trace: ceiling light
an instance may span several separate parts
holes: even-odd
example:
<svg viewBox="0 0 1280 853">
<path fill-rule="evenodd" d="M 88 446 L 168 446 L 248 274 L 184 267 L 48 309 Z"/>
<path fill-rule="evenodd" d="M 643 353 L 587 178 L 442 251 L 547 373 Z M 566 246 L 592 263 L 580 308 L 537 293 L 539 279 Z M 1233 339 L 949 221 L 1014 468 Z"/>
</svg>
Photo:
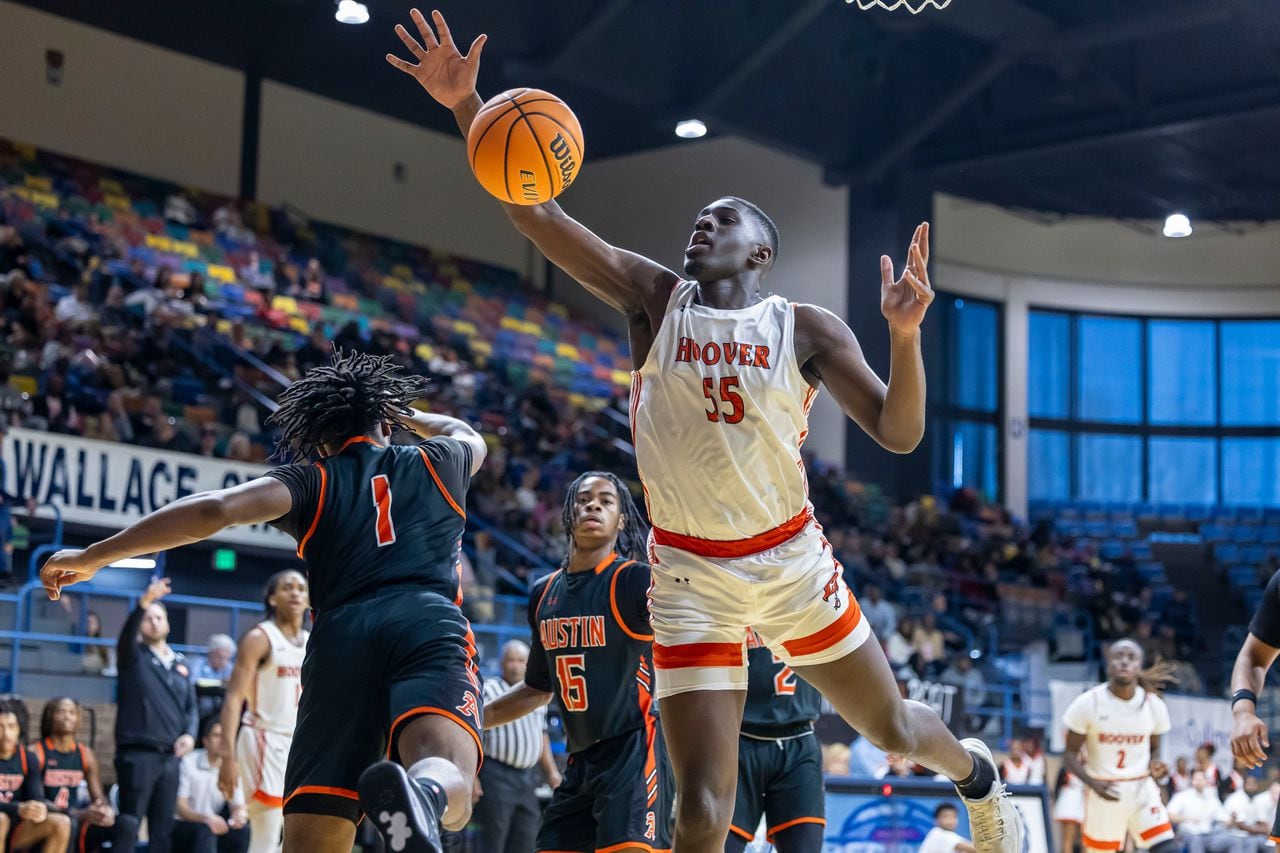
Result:
<svg viewBox="0 0 1280 853">
<path fill-rule="evenodd" d="M 112 568 L 143 569 L 154 569 L 157 561 L 153 558 L 125 558 L 108 565 Z"/>
<path fill-rule="evenodd" d="M 682 120 L 676 125 L 675 132 L 677 136 L 687 139 L 693 139 L 703 137 L 707 132 L 707 126 L 700 120 L 696 119 Z"/>
<path fill-rule="evenodd" d="M 336 20 L 345 24 L 363 24 L 369 21 L 370 16 L 366 5 L 355 0 L 340 0 L 335 16 Z"/>
<path fill-rule="evenodd" d="M 1163 231 L 1164 236 L 1172 238 L 1179 238 L 1191 235 L 1193 231 L 1189 218 L 1185 215 L 1180 213 L 1176 213 L 1168 216 L 1165 223 Z"/>
</svg>

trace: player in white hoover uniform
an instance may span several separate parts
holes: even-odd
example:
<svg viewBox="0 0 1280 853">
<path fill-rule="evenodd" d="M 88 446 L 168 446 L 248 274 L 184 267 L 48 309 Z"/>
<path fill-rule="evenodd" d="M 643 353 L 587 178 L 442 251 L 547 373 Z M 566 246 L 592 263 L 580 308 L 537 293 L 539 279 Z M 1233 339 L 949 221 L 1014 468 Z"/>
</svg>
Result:
<svg viewBox="0 0 1280 853">
<path fill-rule="evenodd" d="M 762 285 L 778 253 L 778 230 L 759 206 L 725 195 L 696 214 L 681 277 L 657 262 L 608 244 L 551 202 L 527 206 L 503 205 L 514 226 L 552 262 L 628 319 L 633 367 L 632 419 L 637 459 L 654 528 L 651 551 L 655 684 L 677 791 L 674 849 L 682 853 L 722 853 L 733 813 L 737 780 L 738 730 L 747 693 L 745 636 L 754 627 L 778 656 L 827 697 L 842 716 L 875 745 L 941 772 L 958 784 L 980 853 L 1021 853 L 1022 821 L 999 782 L 990 752 L 980 741 L 958 741 L 928 706 L 902 700 L 887 662 L 847 586 L 809 504 L 800 446 L 807 433 L 807 414 L 820 385 L 827 388 L 844 411 L 887 450 L 906 454 L 917 447 L 925 425 L 925 391 L 919 327 L 934 296 L 928 277 L 928 224 L 916 228 L 901 277 L 895 279 L 893 259 L 881 257 L 880 305 L 890 340 L 890 380 L 887 385 L 871 370 L 849 325 L 827 310 L 766 295 Z M 450 109 L 466 136 L 483 102 L 475 90 L 484 35 L 463 56 L 440 13 L 433 13 L 434 26 L 415 10 L 411 14 L 417 38 L 401 25 L 396 31 L 413 61 L 387 55 L 390 64 L 413 77 L 436 101 Z"/>
<path fill-rule="evenodd" d="M 224 737 L 225 750 L 219 775 L 219 788 L 235 791 L 237 778 L 241 782 L 250 814 L 250 853 L 277 853 L 281 848 L 285 770 L 294 732 L 301 689 L 301 671 L 309 632 L 302 627 L 309 604 L 307 580 L 296 570 L 285 570 L 270 577 L 263 595 L 268 617 L 242 638 L 222 711 L 223 732 L 238 732 L 238 737 Z"/>
<path fill-rule="evenodd" d="M 1123 850 L 1128 835 L 1139 849 L 1170 853 L 1176 848 L 1173 829 L 1153 775 L 1162 775 L 1159 758 L 1161 736 L 1172 728 L 1165 701 L 1142 685 L 1143 652 L 1135 642 L 1126 639 L 1113 643 L 1106 652 L 1108 681 L 1079 695 L 1066 710 L 1063 721 L 1068 731 L 1063 763 L 1086 787 L 1084 817 L 1081 833 L 1084 848 L 1107 853 Z M 1085 761 L 1079 760 L 1082 745 L 1085 751 Z"/>
</svg>

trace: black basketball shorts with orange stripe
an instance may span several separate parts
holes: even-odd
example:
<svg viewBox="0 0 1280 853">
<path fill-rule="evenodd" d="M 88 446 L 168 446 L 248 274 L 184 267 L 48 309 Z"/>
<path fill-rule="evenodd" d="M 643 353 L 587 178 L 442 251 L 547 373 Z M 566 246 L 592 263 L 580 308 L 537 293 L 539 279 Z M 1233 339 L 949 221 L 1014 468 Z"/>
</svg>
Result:
<svg viewBox="0 0 1280 853">
<path fill-rule="evenodd" d="M 381 759 L 400 760 L 395 742 L 406 723 L 430 713 L 452 720 L 471 734 L 479 751 L 482 715 L 471 627 L 456 604 L 439 594 L 414 585 L 389 587 L 321 613 L 315 621 L 303 666 L 299 712 L 285 777 L 285 813 L 305 813 L 338 816 L 357 822 L 362 812 L 356 790 L 361 772 Z"/>
<path fill-rule="evenodd" d="M 544 853 L 596 853 L 636 848 L 659 853 L 670 851 L 674 783 L 660 729 L 655 720 L 654 725 L 604 740 L 571 755 L 562 780 L 545 812 L 534 850 Z"/>
</svg>

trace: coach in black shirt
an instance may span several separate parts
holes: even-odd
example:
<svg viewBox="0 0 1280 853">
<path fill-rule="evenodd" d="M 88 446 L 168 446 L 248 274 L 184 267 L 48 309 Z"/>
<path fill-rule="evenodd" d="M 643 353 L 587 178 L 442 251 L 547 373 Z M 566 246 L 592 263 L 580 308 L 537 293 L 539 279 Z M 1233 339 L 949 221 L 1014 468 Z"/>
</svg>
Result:
<svg viewBox="0 0 1280 853">
<path fill-rule="evenodd" d="M 174 823 L 179 776 L 179 759 L 193 749 L 197 720 L 197 702 L 186 659 L 167 645 L 170 628 L 165 607 L 158 602 L 171 591 L 167 578 L 151 583 L 123 627 L 118 644 L 118 708 L 115 763 L 119 787 L 119 812 L 140 820 L 147 817 L 151 853 L 170 853 L 170 834 Z"/>
</svg>

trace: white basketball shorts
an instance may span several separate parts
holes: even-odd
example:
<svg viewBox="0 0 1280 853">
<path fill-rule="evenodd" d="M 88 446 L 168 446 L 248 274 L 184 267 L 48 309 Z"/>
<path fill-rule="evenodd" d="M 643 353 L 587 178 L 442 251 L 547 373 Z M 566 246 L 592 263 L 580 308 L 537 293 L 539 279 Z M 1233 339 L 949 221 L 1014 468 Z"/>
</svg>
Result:
<svg viewBox="0 0 1280 853">
<path fill-rule="evenodd" d="M 292 739 L 291 735 L 258 729 L 244 724 L 238 734 L 236 753 L 245 800 L 254 800 L 269 807 L 282 808 L 286 764 Z"/>
<path fill-rule="evenodd" d="M 775 531 L 735 543 L 698 540 L 657 531 L 650 537 L 649 558 L 652 567 L 651 610 L 657 698 L 695 690 L 747 690 L 746 647 L 747 629 L 754 628 L 778 657 L 790 666 L 814 665 L 840 659 L 860 647 L 870 635 L 870 628 L 842 575 L 843 571 L 819 526 L 808 511 Z M 773 545 L 787 529 L 792 523 L 799 531 Z"/>
<path fill-rule="evenodd" d="M 1147 849 L 1163 841 L 1174 838 L 1175 834 L 1157 785 L 1149 776 L 1140 779 L 1110 782 L 1120 797 L 1114 801 L 1105 800 L 1091 789 L 1086 792 L 1084 818 L 1081 831 L 1083 847 L 1100 851 L 1121 851 L 1124 847 L 1126 835 L 1131 835 L 1136 846 L 1141 849 Z"/>
</svg>

